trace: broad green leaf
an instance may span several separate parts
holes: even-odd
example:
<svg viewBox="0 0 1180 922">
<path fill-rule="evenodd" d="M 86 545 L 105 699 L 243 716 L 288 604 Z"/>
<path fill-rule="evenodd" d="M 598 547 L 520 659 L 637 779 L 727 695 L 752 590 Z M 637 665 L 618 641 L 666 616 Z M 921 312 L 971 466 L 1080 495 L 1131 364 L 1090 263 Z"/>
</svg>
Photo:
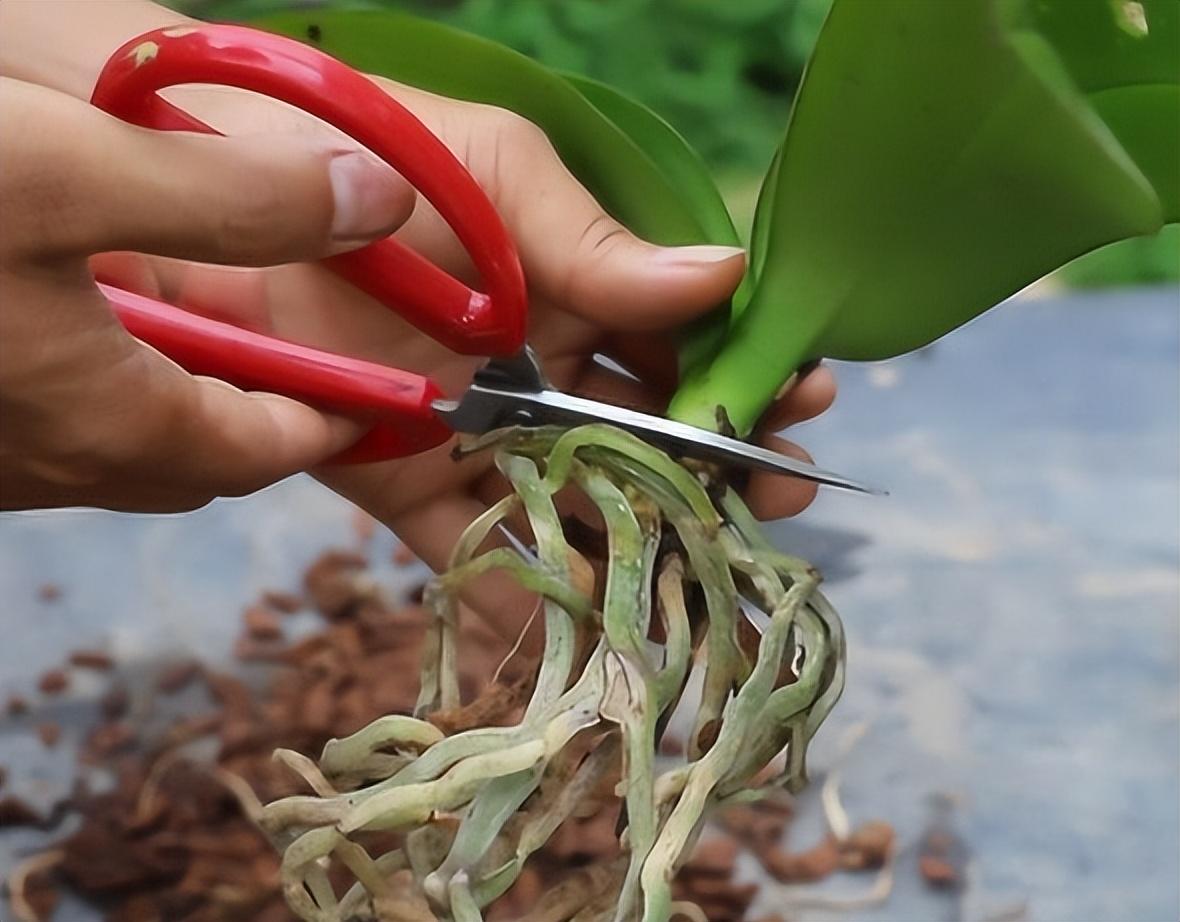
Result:
<svg viewBox="0 0 1180 922">
<path fill-rule="evenodd" d="M 718 310 L 686 327 L 679 348 L 679 367 L 682 378 L 687 379 L 700 372 L 713 360 L 724 345 L 730 330 L 735 324 L 747 305 L 765 265 L 774 196 L 781 159 L 781 146 L 776 152 L 760 189 L 754 212 L 746 273 L 731 302 L 729 311 Z"/>
<path fill-rule="evenodd" d="M 781 168 L 783 148 L 780 146 L 771 162 L 759 193 L 752 224 L 748 272 L 751 288 L 756 285 L 764 270 L 768 254 L 769 239 L 779 174 Z M 744 308 L 748 300 L 748 296 L 739 303 L 735 303 L 734 321 Z"/>
<path fill-rule="evenodd" d="M 1180 11 L 1178 0 L 1050 0 L 1030 3 L 1023 10 L 1025 27 L 1043 36 L 1059 56 L 1074 85 L 1084 93 L 1093 108 L 1154 186 L 1164 208 L 1165 221 L 1180 222 Z"/>
<path fill-rule="evenodd" d="M 573 73 L 564 73 L 564 77 L 587 101 L 629 137 L 636 146 L 645 153 L 670 184 L 678 190 L 684 205 L 704 231 L 708 242 L 738 246 L 740 239 L 722 197 L 701 158 L 668 123 L 642 104 L 605 84 Z"/>
<path fill-rule="evenodd" d="M 1085 94 L 1120 86 L 1151 84 L 1174 84 L 1180 81 L 1180 4 L 1173 0 L 1024 0 L 1009 11 L 1009 18 L 1022 27 L 1033 29 L 1052 45 L 1076 86 Z"/>
<path fill-rule="evenodd" d="M 1160 200 L 1165 222 L 1180 222 L 1180 85 L 1152 85 L 1115 88 L 1091 94 L 1089 100 L 1094 110 L 1120 142 L 1125 150 L 1153 185 Z M 1180 62 L 1180 49 L 1176 58 Z"/>
<path fill-rule="evenodd" d="M 529 58 L 496 43 L 434 22 L 394 12 L 322 10 L 276 14 L 256 20 L 256 25 L 305 40 L 314 33 L 316 46 L 362 70 L 449 97 L 499 106 L 525 116 L 543 129 L 567 167 L 579 178 L 613 216 L 642 238 L 668 245 L 706 242 L 720 225 L 717 214 L 711 212 L 706 226 L 680 187 L 648 153 L 565 78 Z M 686 153 L 682 141 L 677 150 L 665 134 L 656 148 L 673 151 L 671 173 L 682 176 Z M 636 102 L 628 107 L 628 122 L 638 123 Z M 650 122 L 642 129 L 647 140 L 656 133 Z M 609 106 L 622 110 L 616 99 Z"/>
<path fill-rule="evenodd" d="M 1131 238 L 1099 249 L 1066 265 L 1054 275 L 1067 286 L 1086 289 L 1169 284 L 1175 288 L 1180 267 L 1180 224 L 1170 223 L 1153 236 Z"/>
<path fill-rule="evenodd" d="M 671 416 L 699 425 L 715 426 L 717 406 L 723 407 L 739 433 L 748 432 L 781 385 L 804 361 L 822 356 L 861 360 L 881 359 L 920 347 L 969 320 L 1072 258 L 1109 242 L 1158 230 L 1165 216 L 1156 190 L 1127 150 L 1075 86 L 1049 41 L 1031 31 L 1014 0 L 836 0 L 804 78 L 766 204 L 771 210 L 759 224 L 766 255 L 751 299 L 713 363 L 689 377 L 672 403 Z"/>
</svg>

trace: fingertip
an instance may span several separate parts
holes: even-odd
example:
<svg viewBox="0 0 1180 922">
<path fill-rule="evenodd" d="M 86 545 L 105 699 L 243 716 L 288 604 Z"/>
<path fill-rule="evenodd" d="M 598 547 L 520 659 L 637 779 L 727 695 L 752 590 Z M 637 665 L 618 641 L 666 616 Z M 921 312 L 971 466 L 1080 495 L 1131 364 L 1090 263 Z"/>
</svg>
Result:
<svg viewBox="0 0 1180 922">
<path fill-rule="evenodd" d="M 785 389 L 764 415 L 761 428 L 769 432 L 775 432 L 794 424 L 815 418 L 831 407 L 837 395 L 837 380 L 830 368 L 823 364 L 817 364 Z"/>
<path fill-rule="evenodd" d="M 798 386 L 797 400 L 806 407 L 814 410 L 818 414 L 828 409 L 836 398 L 838 387 L 836 376 L 830 367 L 822 363 L 818 363 L 800 379 Z"/>
<path fill-rule="evenodd" d="M 796 516 L 808 508 L 817 497 L 818 489 L 813 482 L 793 478 L 787 486 L 782 483 L 783 477 L 771 474 L 759 474 L 751 478 L 745 499 L 754 516 L 761 521 L 772 521 Z"/>
<path fill-rule="evenodd" d="M 745 493 L 745 499 L 752 512 L 759 520 L 767 521 L 791 517 L 803 512 L 815 499 L 818 493 L 818 484 L 801 478 L 791 477 L 756 471 L 751 477 Z M 781 454 L 809 463 L 814 461 L 807 452 L 793 443 L 782 439 L 771 437 L 761 441 L 764 446 Z"/>
<path fill-rule="evenodd" d="M 657 329 L 688 320 L 716 307 L 730 298 L 740 283 L 746 269 L 746 254 L 742 248 L 730 246 L 695 245 L 680 247 L 652 247 L 643 269 L 649 280 L 649 300 L 647 305 L 637 304 L 630 318 L 634 323 Z"/>
</svg>

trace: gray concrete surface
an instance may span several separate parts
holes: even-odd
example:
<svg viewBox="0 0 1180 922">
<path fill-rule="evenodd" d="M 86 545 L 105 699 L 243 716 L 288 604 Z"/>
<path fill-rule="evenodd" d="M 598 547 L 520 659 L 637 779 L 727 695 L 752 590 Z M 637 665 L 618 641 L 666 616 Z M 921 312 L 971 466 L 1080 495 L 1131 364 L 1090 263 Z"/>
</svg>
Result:
<svg viewBox="0 0 1180 922">
<path fill-rule="evenodd" d="M 929 350 L 884 365 L 840 367 L 842 395 L 835 410 L 794 434 L 824 465 L 889 486 L 888 499 L 826 493 L 804 517 L 773 528 L 780 546 L 818 561 L 850 629 L 849 691 L 815 746 L 816 775 L 840 761 L 842 800 L 853 822 L 880 816 L 898 827 L 902 847 L 889 900 L 843 912 L 814 905 L 812 888 L 766 889 L 764 903 L 808 920 L 855 919 L 871 922 L 1020 919 L 1048 922 L 1172 922 L 1180 917 L 1180 395 L 1180 299 L 1174 289 L 1021 300 L 992 312 Z M 295 479 L 247 500 L 220 503 L 187 517 L 151 518 L 75 512 L 0 517 L 0 692 L 24 691 L 68 649 L 105 644 L 133 671 L 180 650 L 224 659 L 240 607 L 262 588 L 289 586 L 316 551 L 350 538 L 349 508 L 305 479 Z M 941 793 L 954 799 L 954 826 L 970 851 L 966 888 L 939 895 L 923 886 L 914 868 L 916 844 L 931 815 L 930 798 Z M 0 724 L 0 763 L 10 768 L 9 789 L 45 803 L 62 792 L 73 737 L 50 755 L 32 738 L 27 720 Z M 81 724 L 96 686 L 82 683 L 42 712 L 69 725 Z M 803 846 L 823 830 L 815 786 L 804 798 L 794 840 Z M 817 889 L 827 896 L 854 897 L 872 887 L 872 877 L 839 875 Z M 0 834 L 0 872 L 39 838 L 27 833 Z M 838 758 L 841 742 L 855 726 L 866 733 L 846 757 Z M 39 601 L 37 588 L 51 581 L 63 589 L 57 602 Z M 65 922 L 94 918 L 72 903 L 57 916 Z"/>
</svg>

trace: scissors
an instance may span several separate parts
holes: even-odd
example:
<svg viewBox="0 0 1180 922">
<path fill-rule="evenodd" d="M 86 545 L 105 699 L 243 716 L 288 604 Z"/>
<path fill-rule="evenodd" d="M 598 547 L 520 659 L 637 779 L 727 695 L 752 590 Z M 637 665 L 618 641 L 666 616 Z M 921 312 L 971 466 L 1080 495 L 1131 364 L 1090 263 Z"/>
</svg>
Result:
<svg viewBox="0 0 1180 922">
<path fill-rule="evenodd" d="M 677 455 L 788 475 L 861 492 L 877 492 L 850 479 L 746 442 L 655 416 L 562 392 L 548 382 L 534 353 L 526 345 L 527 298 L 525 280 L 513 240 L 480 185 L 448 148 L 407 110 L 366 77 L 324 53 L 287 38 L 240 26 L 203 25 L 154 30 L 126 43 L 106 62 L 90 101 L 108 113 L 145 128 L 216 133 L 214 129 L 163 99 L 157 91 L 180 84 L 219 84 L 261 93 L 299 108 L 336 127 L 394 168 L 435 207 L 463 244 L 480 276 L 483 290 L 473 290 L 391 237 L 322 261 L 328 267 L 452 351 L 489 358 L 460 399 L 450 401 L 427 376 L 283 341 L 98 281 L 100 289 L 127 330 L 192 373 L 216 377 L 246 389 L 267 391 L 374 422 L 369 432 L 335 461 L 361 463 L 412 455 L 443 444 L 457 432 L 479 435 L 511 425 L 609 423 Z"/>
</svg>

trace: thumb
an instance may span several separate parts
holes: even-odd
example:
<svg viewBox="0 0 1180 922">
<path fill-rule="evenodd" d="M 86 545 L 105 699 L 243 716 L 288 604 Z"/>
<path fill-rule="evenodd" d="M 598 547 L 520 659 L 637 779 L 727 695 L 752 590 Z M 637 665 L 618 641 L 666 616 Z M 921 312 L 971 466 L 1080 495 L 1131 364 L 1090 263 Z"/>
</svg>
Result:
<svg viewBox="0 0 1180 922">
<path fill-rule="evenodd" d="M 68 219 L 37 229 L 37 255 L 90 254 L 120 249 L 212 263 L 253 266 L 302 261 L 354 249 L 389 234 L 406 220 L 414 207 L 415 190 L 395 171 L 369 153 L 321 137 L 264 135 L 234 138 L 153 131 L 132 126 L 72 98 L 24 84 L 15 103 L 28 109 L 41 136 L 11 151 L 5 171 L 25 181 L 9 184 L 27 196 L 53 195 L 52 204 L 65 206 Z M 47 131 L 62 143 L 44 144 Z"/>
<path fill-rule="evenodd" d="M 490 189 L 516 240 L 529 281 L 538 296 L 609 329 L 625 331 L 656 330 L 678 325 L 724 302 L 738 286 L 745 268 L 744 252 L 738 247 L 709 245 L 664 247 L 641 240 L 610 215 L 564 166 L 541 131 L 522 119 L 496 114 L 497 122 L 486 131 L 488 141 L 478 149 L 487 155 L 468 162 L 477 177 Z"/>
</svg>

